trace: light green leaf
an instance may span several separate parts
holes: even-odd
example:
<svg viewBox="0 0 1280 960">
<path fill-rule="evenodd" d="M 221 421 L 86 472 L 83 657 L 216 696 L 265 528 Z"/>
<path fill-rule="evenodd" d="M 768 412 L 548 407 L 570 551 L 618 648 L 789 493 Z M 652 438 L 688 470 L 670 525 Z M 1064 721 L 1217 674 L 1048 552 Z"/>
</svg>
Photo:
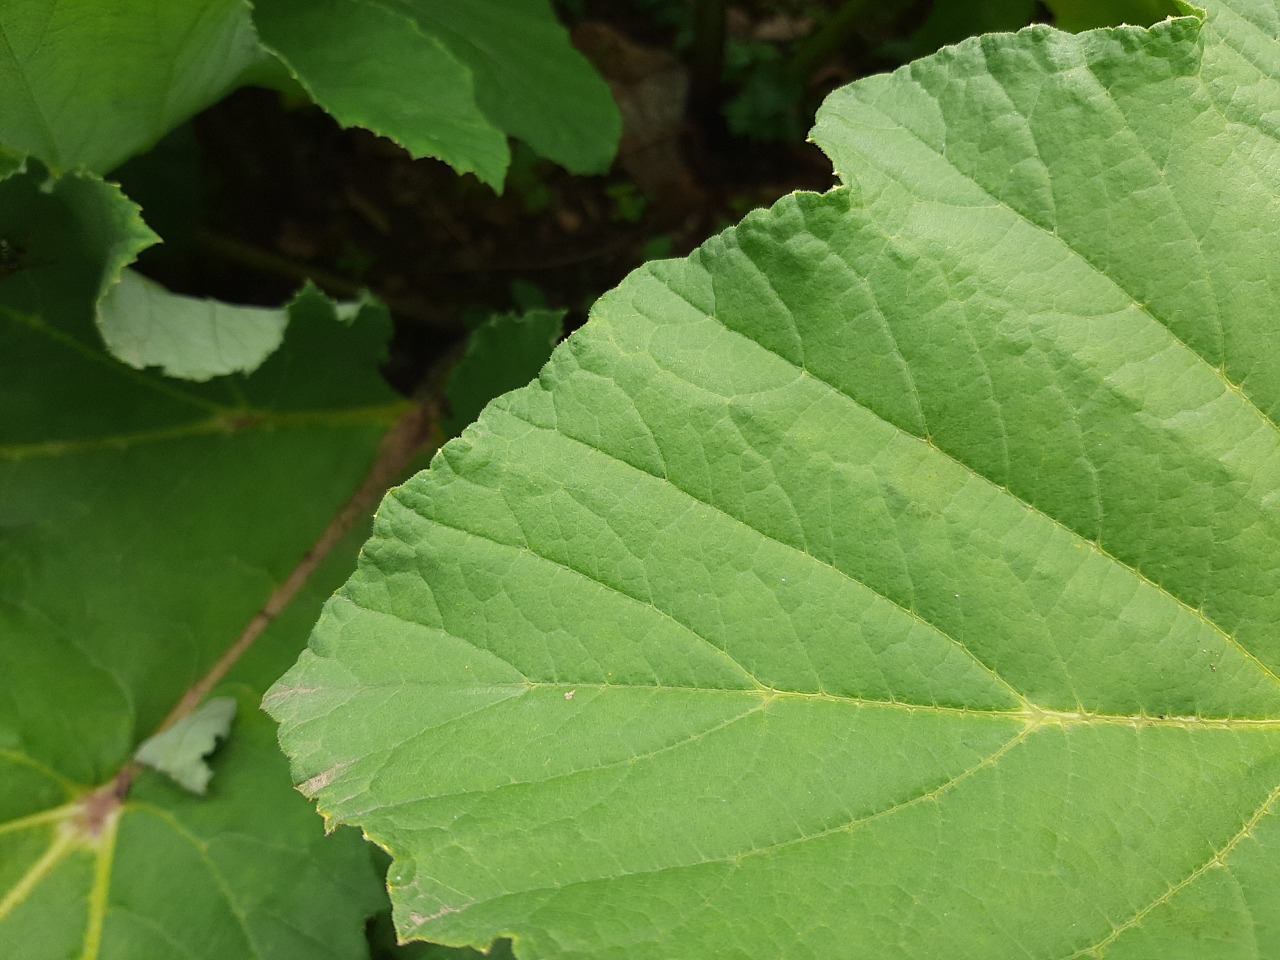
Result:
<svg viewBox="0 0 1280 960">
<path fill-rule="evenodd" d="M 98 319 L 103 338 L 113 355 L 134 367 L 158 366 L 169 376 L 201 381 L 234 372 L 252 371 L 280 345 L 288 320 L 287 309 L 238 306 L 217 301 L 173 294 L 160 285 L 128 269 L 101 302 Z"/>
<path fill-rule="evenodd" d="M 234 88 L 240 75 L 263 58 L 243 0 L 186 0 L 157 3 L 146 0 L 18 0 L 0 4 L 0 91 L 4 91 L 4 109 L 0 113 L 0 145 L 38 158 L 57 172 L 84 168 L 101 174 L 158 141 L 163 135 Z"/>
<path fill-rule="evenodd" d="M 201 382 L 225 374 L 253 371 L 279 347 L 298 299 L 281 308 L 247 307 L 171 293 L 158 284 L 130 270 L 125 270 L 117 283 L 107 292 L 98 309 L 98 324 L 108 349 L 119 359 L 136 368 L 158 366 L 169 376 Z M 363 300 L 329 306 L 335 318 L 352 323 L 371 304 Z M 305 296 L 328 300 L 317 289 Z"/>
<path fill-rule="evenodd" d="M 510 157 L 505 135 L 476 105 L 472 73 L 437 38 L 421 30 L 409 13 L 375 0 L 256 0 L 253 17 L 262 40 L 289 68 L 317 103 L 344 125 L 360 126 L 397 141 L 416 157 L 438 157 L 462 173 L 473 172 L 483 181 L 500 189 Z"/>
<path fill-rule="evenodd" d="M 496 396 L 524 385 L 547 361 L 553 348 L 563 335 L 564 311 L 540 310 L 495 315 L 474 330 L 468 339 L 465 353 L 451 373 L 445 390 L 451 410 L 444 427 L 448 434 L 456 434 L 476 419 L 483 407 Z"/>
<path fill-rule="evenodd" d="M 97 341 L 91 296 L 99 279 L 98 247 L 36 215 L 23 266 L 0 283 L 0 604 L 0 957 L 170 959 L 175 956 L 269 960 L 357 960 L 365 955 L 364 921 L 383 897 L 367 850 L 349 830 L 327 838 L 304 800 L 292 791 L 269 724 L 254 708 L 268 682 L 295 656 L 322 602 L 350 566 L 361 534 L 347 534 L 290 603 L 280 592 L 332 531 L 368 475 L 389 427 L 405 408 L 376 373 L 387 333 L 385 324 L 341 322 L 323 296 L 304 290 L 294 308 L 285 344 L 252 375 L 190 385 L 134 370 L 105 356 Z M 234 737 L 217 752 L 207 797 L 197 797 L 132 762 L 135 752 L 229 652 L 249 649 L 216 689 L 241 701 Z M 80 190 L 96 197 L 100 182 L 63 177 L 45 194 L 36 189 L 6 193 L 0 215 L 43 210 Z"/>
<path fill-rule="evenodd" d="M 141 744 L 135 754 L 136 760 L 167 775 L 181 786 L 195 794 L 204 795 L 213 772 L 205 759 L 228 734 L 236 712 L 236 701 L 229 697 L 219 697 L 205 701 L 199 708 L 170 727 L 156 733 Z"/>
<path fill-rule="evenodd" d="M 979 38 L 829 97 L 814 132 L 844 184 L 826 195 L 795 194 L 708 243 L 688 259 L 648 265 L 607 296 L 530 387 L 497 401 L 423 473 L 386 498 L 357 573 L 327 606 L 306 654 L 266 697 L 299 781 L 331 823 L 354 823 L 395 856 L 390 883 L 401 935 L 474 946 L 512 935 L 521 958 L 1055 958 L 1267 960 L 1280 954 L 1280 313 L 1280 12 L 1270 0 L 1235 0 L 1156 26 L 1067 35 L 1044 27 Z"/>
</svg>

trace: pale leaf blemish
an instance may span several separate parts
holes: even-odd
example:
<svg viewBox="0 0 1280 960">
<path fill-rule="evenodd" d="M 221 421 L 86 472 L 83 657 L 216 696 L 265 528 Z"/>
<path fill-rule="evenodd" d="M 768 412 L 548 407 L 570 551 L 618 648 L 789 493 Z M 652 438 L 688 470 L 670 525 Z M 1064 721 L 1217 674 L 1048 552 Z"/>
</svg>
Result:
<svg viewBox="0 0 1280 960">
<path fill-rule="evenodd" d="M 276 688 L 270 691 L 263 699 L 263 705 L 269 712 L 274 708 L 288 704 L 296 699 L 320 692 L 322 688 L 313 686 L 307 687 L 295 686 L 286 688 Z"/>
<path fill-rule="evenodd" d="M 423 915 L 415 913 L 410 913 L 408 919 L 415 929 L 419 929 L 428 924 L 447 916 L 461 913 L 473 905 L 468 903 L 458 907 L 445 905 L 431 915 Z"/>
<path fill-rule="evenodd" d="M 572 701 L 576 693 L 576 690 L 570 690 L 564 694 L 564 699 L 567 701 Z"/>
<path fill-rule="evenodd" d="M 312 797 L 331 783 L 351 765 L 351 761 L 345 761 L 299 784 L 296 788 L 308 797 Z"/>
</svg>

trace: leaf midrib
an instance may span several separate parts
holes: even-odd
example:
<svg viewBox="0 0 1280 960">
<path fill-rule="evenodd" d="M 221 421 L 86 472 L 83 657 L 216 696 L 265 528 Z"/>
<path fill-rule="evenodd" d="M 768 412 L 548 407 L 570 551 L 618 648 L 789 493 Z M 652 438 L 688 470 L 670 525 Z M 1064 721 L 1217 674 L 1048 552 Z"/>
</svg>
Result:
<svg viewBox="0 0 1280 960">
<path fill-rule="evenodd" d="M 31 459 L 76 455 L 107 450 L 121 451 L 138 446 L 211 435 L 231 436 L 259 431 L 271 431 L 279 429 L 332 428 L 367 425 L 387 425 L 413 407 L 409 401 L 334 410 L 266 411 L 249 408 L 217 408 L 213 417 L 179 426 L 89 438 L 0 445 L 0 462 L 19 462 Z"/>
<path fill-rule="evenodd" d="M 536 690 L 572 691 L 593 690 L 605 692 L 610 690 L 649 691 L 658 693 L 736 695 L 758 698 L 763 704 L 776 700 L 796 700 L 842 704 L 854 707 L 879 708 L 931 715 L 1016 719 L 1034 728 L 1047 727 L 1128 726 L 1136 729 L 1155 728 L 1176 728 L 1188 730 L 1280 730 L 1280 717 L 1130 714 L 1059 710 L 1039 707 L 1033 704 L 1005 710 L 894 700 L 882 700 L 812 691 L 790 690 L 762 685 L 758 689 L 660 684 L 564 680 L 522 680 L 477 684 L 464 681 L 436 682 L 408 677 L 376 682 L 362 681 L 322 688 L 324 692 L 338 690 L 359 692 L 418 687 L 477 695 L 513 691 L 517 695 Z M 270 700 L 279 701 L 293 695 L 322 692 L 317 688 L 276 687 L 271 693 Z M 446 631 L 440 632 L 473 646 L 479 652 L 502 659 L 492 652 Z M 412 622 L 384 611 L 360 607 L 373 613 Z M 461 719 L 498 704 L 486 704 L 456 719 Z M 295 723 L 300 728 L 321 719 L 317 717 Z"/>
<path fill-rule="evenodd" d="M 1027 704 L 1026 697 L 994 669 L 984 662 L 964 643 L 900 601 L 882 592 L 853 574 L 802 548 L 772 536 L 729 512 L 719 505 L 699 498 L 667 477 L 657 475 L 611 453 L 563 432 L 534 423 L 508 408 L 502 412 L 538 431 L 557 436 L 669 486 L 692 501 L 745 528 L 753 534 L 830 570 L 838 576 L 857 585 L 950 642 L 1002 688 L 1020 703 Z M 592 583 L 641 605 L 651 608 L 726 657 L 754 683 L 765 687 L 750 671 L 727 651 L 652 601 L 631 594 L 616 585 L 603 581 L 576 567 L 536 551 L 527 545 L 513 544 L 446 522 L 435 516 L 425 516 L 406 504 L 401 505 L 423 521 L 502 547 L 525 552 L 543 561 L 578 575 Z M 803 638 L 797 637 L 797 642 L 803 647 Z"/>
</svg>

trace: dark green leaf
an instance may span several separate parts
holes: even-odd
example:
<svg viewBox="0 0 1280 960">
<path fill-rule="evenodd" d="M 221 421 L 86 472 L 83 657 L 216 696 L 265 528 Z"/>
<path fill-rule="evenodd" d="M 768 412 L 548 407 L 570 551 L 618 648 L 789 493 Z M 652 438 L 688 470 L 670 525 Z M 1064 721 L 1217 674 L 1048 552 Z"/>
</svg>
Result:
<svg viewBox="0 0 1280 960">
<path fill-rule="evenodd" d="M 234 88 L 241 74 L 263 58 L 243 0 L 179 0 L 157 3 L 150 0 L 19 0 L 0 4 L 0 88 L 5 106 L 0 112 L 0 145 L 21 154 L 32 154 L 57 172 L 86 168 L 101 174 L 152 145 L 169 131 Z"/>
<path fill-rule="evenodd" d="M 427 32 L 438 37 L 474 74 L 477 101 L 483 111 L 503 130 L 529 144 L 536 152 L 576 173 L 603 173 L 610 167 L 621 135 L 621 118 L 608 87 L 581 53 L 571 46 L 567 33 L 558 23 L 548 0 L 463 0 L 443 4 L 428 0 L 392 0 L 396 6 L 411 13 Z"/>
<path fill-rule="evenodd" d="M 446 434 L 456 434 L 476 419 L 482 408 L 496 396 L 526 384 L 547 361 L 553 348 L 563 335 L 564 311 L 531 310 L 524 313 L 496 315 L 473 331 L 468 341 L 465 354 L 451 373 L 446 391 L 450 406 L 450 415 L 445 424 Z"/>
<path fill-rule="evenodd" d="M 419 28 L 409 13 L 375 0 L 256 0 L 254 19 L 263 42 L 288 65 L 311 96 L 343 125 L 359 125 L 397 141 L 417 157 L 428 156 L 442 159 L 460 172 L 474 172 L 483 181 L 499 188 L 510 156 L 505 136 L 476 105 L 472 73 L 435 37 Z"/>
<path fill-rule="evenodd" d="M 102 354 L 83 292 L 97 290 L 102 263 L 62 230 L 35 216 L 29 265 L 0 286 L 0 576 L 0 676 L 0 953 L 3 958 L 254 958 L 258 960 L 357 960 L 365 955 L 364 920 L 383 900 L 368 852 L 348 830 L 328 839 L 289 782 L 268 722 L 254 708 L 266 684 L 296 654 L 319 606 L 350 565 L 360 534 L 348 535 L 292 602 L 280 610 L 271 602 L 364 481 L 389 426 L 404 409 L 376 374 L 386 335 L 386 323 L 341 321 L 326 298 L 307 290 L 296 301 L 285 345 L 252 375 L 191 385 L 136 371 Z M 213 757 L 214 776 L 206 797 L 195 797 L 159 774 L 134 768 L 130 758 L 195 684 L 245 636 L 266 627 L 220 688 L 242 704 L 232 735 Z M 49 193 L 12 192 L 2 211 L 98 197 L 101 182 L 62 177 Z M 67 257 L 56 269 L 40 264 L 46 251 Z"/>
<path fill-rule="evenodd" d="M 1055 24 L 1061 29 L 1077 32 L 1107 26 L 1126 24 L 1147 26 L 1156 23 L 1164 18 L 1195 11 L 1189 4 L 1181 4 L 1176 0 L 1045 0 L 1045 4 L 1054 15 Z"/>
</svg>

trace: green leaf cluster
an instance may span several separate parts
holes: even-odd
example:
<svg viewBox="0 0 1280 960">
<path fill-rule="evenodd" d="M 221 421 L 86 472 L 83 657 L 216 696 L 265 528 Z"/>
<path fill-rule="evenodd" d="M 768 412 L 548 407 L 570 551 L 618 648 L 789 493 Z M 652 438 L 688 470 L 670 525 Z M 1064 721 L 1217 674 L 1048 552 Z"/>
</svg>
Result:
<svg viewBox="0 0 1280 960">
<path fill-rule="evenodd" d="M 335 305 L 309 285 L 281 309 L 247 308 L 177 296 L 127 268 L 156 239 L 133 202 L 102 175 L 235 86 L 269 77 L 269 59 L 241 3 L 61 4 L 31 2 L 0 9 L 0 87 L 21 91 L 0 117 L 0 486 L 0 861 L 0 957 L 166 958 L 184 956 L 351 960 L 369 955 L 366 920 L 386 907 L 380 864 L 350 830 L 329 837 L 296 791 L 258 703 L 269 683 L 295 658 L 321 602 L 350 569 L 376 499 L 424 439 L 421 413 L 391 392 L 378 373 L 390 330 L 386 311 L 370 300 Z M 533 337 L 495 381 L 483 350 L 452 379 L 473 408 L 532 375 L 550 352 L 559 316 L 532 318 Z M 556 158 L 585 168 L 613 150 L 607 125 L 573 134 L 583 153 Z M 526 130 L 539 137 L 581 105 L 566 96 L 567 110 L 526 117 Z M 537 3 L 521 7 L 535 24 L 568 48 L 549 14 Z M 409 112 L 396 120 L 405 139 L 431 118 Z M 578 69 L 588 107 L 604 86 Z M 347 92 L 352 103 L 382 95 L 373 88 Z M 524 330 L 523 316 L 502 321 Z"/>
<path fill-rule="evenodd" d="M 0 122 L 0 958 L 333 958 L 367 955 L 366 922 L 381 909 L 380 863 L 350 829 L 325 836 L 308 803 L 292 790 L 261 701 L 277 720 L 295 780 L 333 828 L 352 823 L 394 858 L 388 875 L 399 936 L 480 948 L 508 936 L 520 958 L 1040 958 L 1267 960 L 1280 954 L 1280 3 L 1220 0 L 1147 28 L 987 35 L 835 92 L 812 134 L 836 167 L 839 186 L 824 194 L 794 194 L 677 261 L 655 262 L 630 276 L 562 346 L 536 381 L 494 402 L 379 509 L 355 571 L 370 504 L 429 441 L 428 410 L 396 398 L 379 377 L 388 316 L 376 303 L 334 304 L 311 287 L 280 312 L 178 299 L 125 269 L 153 239 L 134 205 L 101 176 L 178 119 L 246 79 L 286 70 L 345 122 L 401 124 L 424 150 L 455 150 L 459 167 L 499 172 L 505 162 L 491 131 L 515 132 L 551 152 L 592 149 L 515 128 L 497 77 L 531 51 L 474 41 L 483 26 L 521 22 L 534 1 L 447 9 L 412 0 L 118 8 L 27 0 L 0 10 L 0 82 L 21 92 Z M 477 330 L 443 393 L 455 426 L 540 367 L 563 319 L 550 311 L 496 318 Z M 165 85 L 116 77 L 80 96 L 50 49 L 79 38 L 93 64 L 128 51 L 137 64 L 167 63 Z M 398 61 L 448 88 L 427 107 L 405 107 Z"/>
</svg>

